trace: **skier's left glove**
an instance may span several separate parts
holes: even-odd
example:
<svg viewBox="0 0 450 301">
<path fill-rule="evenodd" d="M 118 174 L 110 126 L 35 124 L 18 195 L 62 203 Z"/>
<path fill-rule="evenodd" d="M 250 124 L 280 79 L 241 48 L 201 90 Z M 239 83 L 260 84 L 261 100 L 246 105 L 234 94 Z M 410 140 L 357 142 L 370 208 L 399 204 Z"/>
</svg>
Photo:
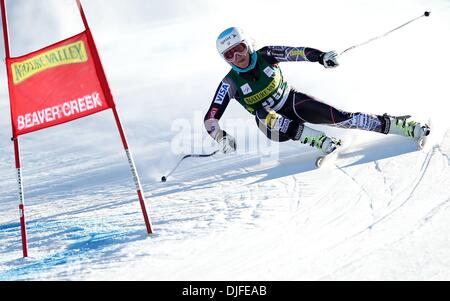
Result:
<svg viewBox="0 0 450 301">
<path fill-rule="evenodd" d="M 335 68 L 340 65 L 339 64 L 337 60 L 338 54 L 334 51 L 329 51 L 331 52 L 327 52 L 320 55 L 319 59 L 319 63 L 323 65 L 326 68 Z"/>
<path fill-rule="evenodd" d="M 222 131 L 222 133 L 218 135 L 217 134 L 216 141 L 217 141 L 219 145 L 219 149 L 225 154 L 227 154 L 232 153 L 236 151 L 236 143 L 234 137 L 228 134 L 224 131 Z"/>
</svg>

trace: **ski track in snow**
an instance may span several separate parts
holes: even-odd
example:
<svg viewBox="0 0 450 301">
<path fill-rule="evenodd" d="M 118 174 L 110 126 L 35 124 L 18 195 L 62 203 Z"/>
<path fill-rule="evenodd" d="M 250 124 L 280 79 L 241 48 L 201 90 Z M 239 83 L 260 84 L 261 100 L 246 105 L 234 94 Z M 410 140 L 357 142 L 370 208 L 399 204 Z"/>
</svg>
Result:
<svg viewBox="0 0 450 301">
<path fill-rule="evenodd" d="M 3 255 L 0 273 L 0 279 L 83 279 L 97 273 L 139 261 L 142 256 L 150 255 L 155 260 L 163 260 L 168 255 L 160 248 L 155 253 L 148 247 L 141 254 L 122 256 L 129 245 L 142 245 L 149 241 L 153 245 L 193 239 L 205 238 L 214 234 L 226 233 L 228 228 L 238 226 L 251 231 L 266 228 L 290 227 L 304 234 L 313 227 L 324 228 L 316 233 L 319 237 L 319 253 L 333 252 L 344 245 L 353 244 L 382 225 L 402 218 L 400 211 L 407 206 L 421 188 L 426 175 L 437 171 L 429 168 L 432 162 L 442 161 L 441 173 L 449 174 L 448 155 L 436 146 L 425 154 L 419 151 L 402 153 L 384 158 L 381 153 L 375 161 L 350 162 L 352 157 L 337 160 L 334 167 L 315 170 L 309 153 L 303 155 L 292 152 L 269 166 L 256 164 L 259 160 L 256 155 L 244 155 L 229 162 L 222 158 L 214 158 L 196 168 L 186 171 L 171 183 L 157 183 L 144 185 L 156 233 L 147 239 L 136 199 L 130 187 L 115 184 L 106 189 L 99 181 L 91 189 L 97 193 L 90 201 L 91 205 L 77 201 L 86 199 L 89 193 L 78 189 L 66 194 L 65 190 L 45 190 L 46 184 L 35 188 L 38 192 L 45 191 L 46 201 L 28 207 L 29 217 L 27 225 L 31 256 L 27 259 L 19 259 L 21 249 L 18 223 L 14 221 L 3 221 L 0 227 L 2 244 L 0 251 Z M 415 172 L 407 174 L 408 179 L 402 187 L 391 186 L 381 197 L 376 197 L 361 175 L 371 170 L 380 177 L 384 186 L 388 186 L 393 179 L 386 167 L 402 160 L 409 163 L 415 162 Z M 395 244 L 417 231 L 435 215 L 448 206 L 449 198 L 432 207 L 411 226 L 411 230 L 398 236 L 391 244 Z M 324 233 L 336 227 L 348 230 L 327 242 L 323 242 Z M 336 187 L 345 187 L 349 192 L 344 199 L 331 195 L 337 192 Z M 355 218 L 349 222 L 353 215 L 363 211 L 367 205 L 367 218 Z M 307 258 L 317 258 L 313 251 L 304 251 L 301 261 Z M 359 259 L 341 263 L 341 270 L 349 267 Z M 315 180 L 326 174 L 330 177 L 328 183 Z M 365 258 L 377 250 L 368 247 L 369 253 L 359 258 Z M 103 264 L 101 258 L 107 258 L 115 264 Z M 55 202 L 63 202 L 65 206 L 55 209 Z M 378 203 L 380 198 L 387 203 L 383 209 Z M 228 164 L 241 166 L 236 169 L 228 169 Z M 286 171 L 287 166 L 297 165 L 290 171 Z M 81 176 L 85 171 L 81 168 L 78 172 Z M 345 224 L 354 224 L 349 229 Z M 306 237 L 304 243 L 313 238 Z M 204 169 L 210 164 L 210 169 Z M 95 172 L 103 173 L 101 169 Z"/>
</svg>

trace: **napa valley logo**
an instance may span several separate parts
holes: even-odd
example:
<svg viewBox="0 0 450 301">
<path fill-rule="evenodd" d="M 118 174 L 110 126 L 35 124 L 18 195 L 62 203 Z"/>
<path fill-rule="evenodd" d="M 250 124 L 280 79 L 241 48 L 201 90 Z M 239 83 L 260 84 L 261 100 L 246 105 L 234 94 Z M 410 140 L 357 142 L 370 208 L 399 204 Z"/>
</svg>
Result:
<svg viewBox="0 0 450 301">
<path fill-rule="evenodd" d="M 87 52 L 83 41 L 77 41 L 77 42 L 55 48 L 36 55 L 24 61 L 11 64 L 13 82 L 15 85 L 19 84 L 29 78 L 43 71 L 63 65 L 86 62 L 88 59 Z"/>
</svg>

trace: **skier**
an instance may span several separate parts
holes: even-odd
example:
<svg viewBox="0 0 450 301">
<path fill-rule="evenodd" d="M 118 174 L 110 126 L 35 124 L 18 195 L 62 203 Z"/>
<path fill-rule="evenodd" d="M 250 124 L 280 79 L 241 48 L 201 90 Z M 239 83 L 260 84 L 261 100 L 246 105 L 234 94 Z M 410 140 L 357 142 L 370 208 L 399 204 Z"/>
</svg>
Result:
<svg viewBox="0 0 450 301">
<path fill-rule="evenodd" d="M 380 115 L 344 112 L 320 101 L 311 96 L 295 90 L 284 79 L 278 63 L 303 61 L 312 62 L 318 62 L 326 68 L 334 68 L 338 66 L 337 53 L 333 51 L 325 52 L 312 48 L 304 47 L 267 46 L 256 51 L 248 38 L 240 28 L 230 27 L 220 34 L 216 42 L 217 50 L 221 56 L 232 68 L 222 81 L 215 94 L 211 105 L 204 119 L 206 129 L 209 135 L 219 143 L 220 149 L 223 153 L 230 153 L 236 151 L 235 138 L 219 127 L 219 122 L 231 99 L 235 99 L 249 112 L 255 116 L 258 127 L 262 130 L 269 139 L 281 142 L 292 140 L 307 144 L 322 151 L 324 155 L 332 153 L 340 145 L 340 141 L 321 132 L 305 125 L 305 122 L 313 124 L 324 124 L 342 128 L 351 128 L 381 133 L 402 135 L 419 141 L 430 133 L 430 129 L 427 125 L 423 126 L 418 122 L 407 120 L 411 116 L 395 117 L 386 114 Z"/>
</svg>

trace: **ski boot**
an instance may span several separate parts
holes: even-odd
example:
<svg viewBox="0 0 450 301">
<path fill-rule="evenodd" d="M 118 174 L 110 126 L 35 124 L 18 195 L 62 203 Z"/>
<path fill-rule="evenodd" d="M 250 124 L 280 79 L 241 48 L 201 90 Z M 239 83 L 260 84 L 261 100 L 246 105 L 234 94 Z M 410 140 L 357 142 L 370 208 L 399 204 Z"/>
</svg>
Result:
<svg viewBox="0 0 450 301">
<path fill-rule="evenodd" d="M 412 117 L 410 115 L 400 116 L 391 116 L 387 114 L 382 115 L 386 121 L 386 129 L 388 129 L 387 134 L 392 134 L 401 135 L 406 137 L 413 138 L 417 142 L 420 149 L 421 149 L 425 146 L 426 138 L 430 133 L 431 129 L 430 125 L 426 124 L 422 126 L 420 123 L 411 120 L 409 121 L 406 120 Z"/>
<path fill-rule="evenodd" d="M 315 164 L 317 168 L 320 168 L 326 160 L 331 157 L 331 154 L 334 154 L 337 148 L 342 145 L 342 141 L 335 138 L 331 138 L 327 136 L 323 133 L 319 131 L 310 128 L 304 125 L 303 131 L 300 137 L 299 141 L 304 144 L 308 144 L 312 147 L 316 148 L 323 152 L 323 154 L 319 156 L 316 160 Z"/>
<path fill-rule="evenodd" d="M 342 141 L 332 137 L 332 138 L 327 137 L 324 142 L 322 146 L 322 150 L 325 154 L 322 155 L 317 158 L 315 164 L 317 168 L 319 168 L 323 166 L 326 162 L 330 161 L 335 158 L 336 158 L 337 153 L 337 149 L 342 145 Z"/>
</svg>

